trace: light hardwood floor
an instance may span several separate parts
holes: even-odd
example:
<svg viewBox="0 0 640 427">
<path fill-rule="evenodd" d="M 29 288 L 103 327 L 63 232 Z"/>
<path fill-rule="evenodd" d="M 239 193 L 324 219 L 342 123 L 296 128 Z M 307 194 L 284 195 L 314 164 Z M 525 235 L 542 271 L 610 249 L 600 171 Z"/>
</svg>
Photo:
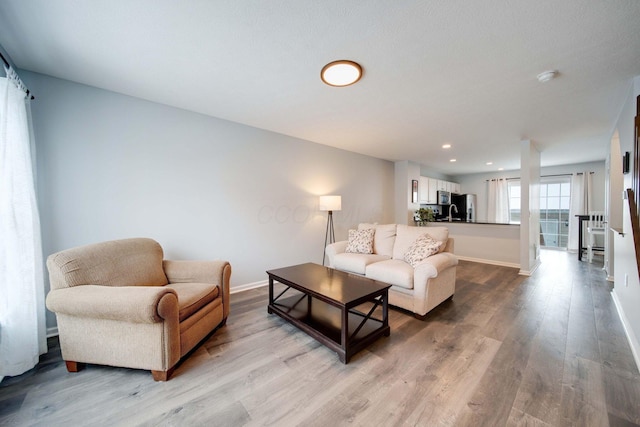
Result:
<svg viewBox="0 0 640 427">
<path fill-rule="evenodd" d="M 91 365 L 77 374 L 67 373 L 55 346 L 34 370 L 0 384 L 0 425 L 93 426 L 109 425 L 322 426 L 356 425 L 361 426 L 415 425 L 422 426 L 565 426 L 632 426 L 640 424 L 640 377 L 610 295 L 610 288 L 599 265 L 576 261 L 576 256 L 561 252 L 543 251 L 542 267 L 530 278 L 519 276 L 515 269 L 464 262 L 459 263 L 456 297 L 433 311 L 424 322 L 398 310 L 390 310 L 391 335 L 354 356 L 348 366 L 339 362 L 337 355 L 274 315 L 267 315 L 267 288 L 262 288 L 232 295 L 232 312 L 226 326 L 213 335 L 178 368 L 169 382 L 155 383 L 149 372 Z"/>
</svg>

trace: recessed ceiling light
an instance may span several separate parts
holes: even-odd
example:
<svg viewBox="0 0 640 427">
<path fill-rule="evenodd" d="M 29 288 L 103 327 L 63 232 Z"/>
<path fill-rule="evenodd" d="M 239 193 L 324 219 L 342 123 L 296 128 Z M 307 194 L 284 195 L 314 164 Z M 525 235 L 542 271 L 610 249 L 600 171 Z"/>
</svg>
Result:
<svg viewBox="0 0 640 427">
<path fill-rule="evenodd" d="M 489 162 L 491 161 L 487 162 L 486 161 L 486 165 L 488 165 L 488 166 L 493 164 L 493 162 Z"/>
<path fill-rule="evenodd" d="M 449 162 L 455 162 L 458 160 L 454 158 L 449 160 L 451 161 Z"/>
<path fill-rule="evenodd" d="M 540 73 L 537 77 L 538 81 L 542 83 L 548 82 L 549 81 L 553 79 L 557 76 L 558 72 L 557 70 L 551 70 Z"/>
<path fill-rule="evenodd" d="M 502 168 L 498 168 L 498 171 L 502 171 L 505 169 L 501 167 Z"/>
<path fill-rule="evenodd" d="M 338 87 L 344 87 L 356 83 L 362 77 L 362 67 L 355 62 L 347 60 L 341 60 L 337 61 L 334 61 L 324 66 L 321 71 L 321 80 L 328 85 Z"/>
<path fill-rule="evenodd" d="M 443 150 L 444 149 L 448 149 L 451 148 L 451 144 L 446 144 L 442 145 Z"/>
</svg>

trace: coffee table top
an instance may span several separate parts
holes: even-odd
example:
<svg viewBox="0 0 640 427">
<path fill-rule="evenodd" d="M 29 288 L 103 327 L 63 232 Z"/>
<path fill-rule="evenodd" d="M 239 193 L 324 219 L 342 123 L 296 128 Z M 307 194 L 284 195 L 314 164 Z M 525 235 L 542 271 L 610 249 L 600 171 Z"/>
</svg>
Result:
<svg viewBox="0 0 640 427">
<path fill-rule="evenodd" d="M 298 265 L 266 271 L 268 275 L 282 283 L 298 288 L 302 288 L 311 295 L 320 299 L 331 300 L 347 306 L 357 302 L 374 294 L 378 294 L 384 290 L 390 288 L 389 284 L 336 270 L 332 268 L 312 263 L 307 263 Z"/>
</svg>

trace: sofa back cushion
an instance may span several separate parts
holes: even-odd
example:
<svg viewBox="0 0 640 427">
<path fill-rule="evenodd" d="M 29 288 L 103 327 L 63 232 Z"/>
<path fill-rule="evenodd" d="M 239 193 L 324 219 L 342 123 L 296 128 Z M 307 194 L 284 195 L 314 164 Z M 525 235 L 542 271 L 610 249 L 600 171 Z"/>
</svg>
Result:
<svg viewBox="0 0 640 427">
<path fill-rule="evenodd" d="M 360 223 L 358 226 L 358 230 L 374 228 L 375 229 L 374 240 L 373 253 L 390 257 L 393 257 L 393 250 L 396 237 L 396 224 L 380 224 Z"/>
<path fill-rule="evenodd" d="M 47 260 L 47 265 L 50 275 L 51 288 L 56 289 L 77 286 L 86 284 L 112 286 L 132 286 L 149 285 L 153 286 L 166 285 L 168 281 L 163 269 L 163 252 L 160 244 L 151 239 L 141 238 L 128 239 L 111 241 L 73 248 L 50 255 Z"/>
<path fill-rule="evenodd" d="M 446 243 L 448 239 L 448 228 L 444 227 L 420 227 L 397 224 L 397 233 L 393 250 L 393 259 L 403 260 L 405 255 L 413 243 L 422 235 L 427 234 L 435 240 L 443 242 L 440 248 L 439 252 L 443 251 L 446 246 Z"/>
</svg>

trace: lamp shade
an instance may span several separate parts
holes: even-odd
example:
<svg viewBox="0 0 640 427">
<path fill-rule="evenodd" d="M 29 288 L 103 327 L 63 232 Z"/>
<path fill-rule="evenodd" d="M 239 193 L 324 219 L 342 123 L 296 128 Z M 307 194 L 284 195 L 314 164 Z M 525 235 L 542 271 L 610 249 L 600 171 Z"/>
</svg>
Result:
<svg viewBox="0 0 640 427">
<path fill-rule="evenodd" d="M 321 211 L 341 211 L 341 196 L 337 195 L 328 195 L 326 196 L 320 196 L 319 207 Z"/>
</svg>

